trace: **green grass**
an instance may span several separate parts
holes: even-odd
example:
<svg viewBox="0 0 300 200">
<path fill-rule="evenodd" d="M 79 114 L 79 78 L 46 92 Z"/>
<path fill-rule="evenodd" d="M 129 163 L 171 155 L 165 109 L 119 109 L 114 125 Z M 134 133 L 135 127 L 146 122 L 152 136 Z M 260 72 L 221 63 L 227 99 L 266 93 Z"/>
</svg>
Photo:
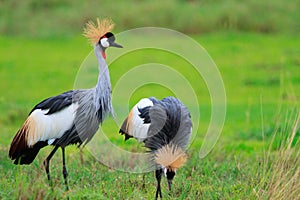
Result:
<svg viewBox="0 0 300 200">
<path fill-rule="evenodd" d="M 296 91 L 300 90 L 299 50 L 300 38 L 290 34 L 286 35 L 226 32 L 193 36 L 209 53 L 217 65 L 223 78 L 227 99 L 227 109 L 225 125 L 221 136 L 212 152 L 202 160 L 198 155 L 210 118 L 210 96 L 202 79 L 191 72 L 191 66 L 177 56 L 166 52 L 148 49 L 132 52 L 123 56 L 109 66 L 113 86 L 124 73 L 133 67 L 144 63 L 157 62 L 171 66 L 182 74 L 194 84 L 198 83 L 195 89 L 200 100 L 200 128 L 189 150 L 189 160 L 186 166 L 179 170 L 174 181 L 173 194 L 167 194 L 167 180 L 163 180 L 163 194 L 166 199 L 255 199 L 264 198 L 253 190 L 260 186 L 259 174 L 264 158 L 263 151 L 272 140 L 272 136 L 278 131 L 278 119 L 280 120 L 279 127 L 284 130 L 284 125 L 293 126 L 285 122 L 284 113 L 299 112 L 299 95 Z M 30 39 L 22 37 L 0 36 L 0 61 L 0 128 L 1 132 L 0 143 L 0 199 L 60 199 L 68 196 L 72 199 L 154 199 L 156 181 L 153 173 L 141 174 L 133 174 L 116 171 L 101 164 L 85 149 L 82 154 L 76 147 L 67 147 L 67 166 L 69 173 L 69 184 L 71 189 L 67 194 L 64 190 L 60 151 L 54 156 L 50 168 L 54 185 L 53 191 L 48 185 L 42 162 L 51 149 L 48 147 L 42 150 L 35 161 L 29 166 L 14 166 L 7 156 L 11 140 L 33 106 L 45 98 L 73 88 L 76 75 L 82 61 L 92 49 L 83 37 L 50 37 L 46 39 Z M 142 96 L 154 96 L 162 97 L 172 94 L 170 90 L 152 84 L 136 89 L 129 102 L 128 109 Z M 143 149 L 135 141 L 123 142 L 123 138 L 117 133 L 117 127 L 111 125 L 111 119 L 103 125 L 110 139 L 120 146 L 134 151 Z M 199 105 L 189 105 L 192 113 Z M 107 55 L 112 54 L 119 49 L 109 49 Z M 276 146 L 269 153 L 276 156 Z M 148 75 L 140 74 L 141 79 Z M 174 86 L 181 88 L 175 81 Z M 288 135 L 289 131 L 280 132 Z M 120 99 L 115 106 L 122 103 Z M 116 40 L 122 44 L 124 41 Z M 262 131 L 265 139 L 263 142 Z M 280 137 L 279 141 L 285 140 Z M 262 190 L 267 189 L 261 186 Z"/>
</svg>

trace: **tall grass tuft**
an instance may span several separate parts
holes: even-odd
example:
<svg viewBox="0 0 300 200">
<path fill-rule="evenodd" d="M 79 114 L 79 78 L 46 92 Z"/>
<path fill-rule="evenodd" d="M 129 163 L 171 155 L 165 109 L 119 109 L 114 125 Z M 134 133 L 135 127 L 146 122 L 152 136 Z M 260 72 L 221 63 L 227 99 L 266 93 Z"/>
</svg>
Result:
<svg viewBox="0 0 300 200">
<path fill-rule="evenodd" d="M 299 199 L 300 189 L 300 153 L 299 149 L 300 145 L 299 136 L 300 109 L 297 107 L 293 109 L 288 111 L 287 111 L 285 115 L 281 115 L 277 120 L 276 127 L 273 137 L 269 145 L 268 150 L 265 154 L 264 159 L 264 164 L 259 175 L 259 182 L 257 187 L 254 191 L 259 199 L 270 199 L 274 200 L 279 199 L 285 199 L 290 200 Z"/>
</svg>

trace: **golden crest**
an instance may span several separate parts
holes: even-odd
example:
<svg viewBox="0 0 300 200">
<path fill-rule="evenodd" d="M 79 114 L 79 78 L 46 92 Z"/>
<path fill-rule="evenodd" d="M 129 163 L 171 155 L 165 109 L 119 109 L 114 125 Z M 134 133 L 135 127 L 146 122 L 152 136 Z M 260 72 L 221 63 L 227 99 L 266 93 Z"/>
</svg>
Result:
<svg viewBox="0 0 300 200">
<path fill-rule="evenodd" d="M 84 27 L 84 31 L 83 35 L 88 38 L 92 45 L 93 45 L 99 42 L 100 38 L 108 32 L 109 32 L 113 29 L 114 25 L 113 21 L 111 19 L 107 18 L 101 19 L 97 18 L 97 22 L 96 24 L 92 21 L 87 22 L 85 29 Z"/>
<path fill-rule="evenodd" d="M 187 156 L 185 152 L 179 147 L 178 147 L 173 144 L 168 144 L 159 149 L 155 152 L 155 159 L 156 163 L 161 165 L 173 171 L 179 168 L 183 165 L 184 165 L 187 160 Z"/>
</svg>

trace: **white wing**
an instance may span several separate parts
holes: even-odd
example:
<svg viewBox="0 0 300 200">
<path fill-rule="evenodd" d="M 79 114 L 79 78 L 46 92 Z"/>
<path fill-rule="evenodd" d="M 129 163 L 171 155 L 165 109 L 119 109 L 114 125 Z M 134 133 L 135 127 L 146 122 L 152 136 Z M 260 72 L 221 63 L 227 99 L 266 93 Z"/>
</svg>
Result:
<svg viewBox="0 0 300 200">
<path fill-rule="evenodd" d="M 124 122 L 122 126 L 121 131 L 122 132 L 137 139 L 140 142 L 144 141 L 147 137 L 148 130 L 150 125 L 150 123 L 144 123 L 144 119 L 140 117 L 140 113 L 139 109 L 142 109 L 149 106 L 153 107 L 153 103 L 150 99 L 146 98 L 143 98 L 145 99 L 141 99 L 132 109 L 129 114 L 127 118 Z"/>
<path fill-rule="evenodd" d="M 65 132 L 72 127 L 74 120 L 77 108 L 78 108 L 78 104 L 71 104 L 71 105 L 57 112 L 47 115 L 48 110 L 44 110 L 38 109 L 34 110 L 27 119 L 23 126 L 26 126 L 26 132 L 27 146 L 31 146 L 40 141 L 45 141 L 49 140 L 48 143 L 49 144 L 53 143 L 56 138 L 60 138 Z"/>
</svg>

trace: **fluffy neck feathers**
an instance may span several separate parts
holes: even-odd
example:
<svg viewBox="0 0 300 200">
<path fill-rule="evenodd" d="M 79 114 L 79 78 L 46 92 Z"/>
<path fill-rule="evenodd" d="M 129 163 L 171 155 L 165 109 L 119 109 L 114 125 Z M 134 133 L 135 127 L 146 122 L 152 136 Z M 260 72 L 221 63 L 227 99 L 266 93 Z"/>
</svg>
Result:
<svg viewBox="0 0 300 200">
<path fill-rule="evenodd" d="M 95 87 L 95 100 L 96 110 L 102 109 L 102 115 L 104 115 L 109 112 L 112 113 L 111 96 L 111 86 L 110 79 L 109 70 L 104 57 L 103 56 L 104 51 L 103 50 L 98 43 L 94 46 L 94 50 L 98 61 L 98 65 L 99 73 L 97 85 Z"/>
</svg>

